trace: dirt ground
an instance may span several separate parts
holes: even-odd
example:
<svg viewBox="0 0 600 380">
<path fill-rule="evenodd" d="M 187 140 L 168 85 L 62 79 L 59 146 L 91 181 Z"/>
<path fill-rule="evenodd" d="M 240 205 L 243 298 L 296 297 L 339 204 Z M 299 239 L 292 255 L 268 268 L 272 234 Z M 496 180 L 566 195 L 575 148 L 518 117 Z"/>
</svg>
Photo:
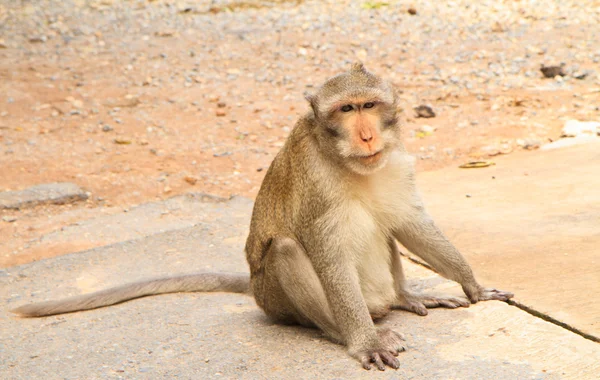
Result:
<svg viewBox="0 0 600 380">
<path fill-rule="evenodd" d="M 63 206 L 49 206 L 17 211 L 0 211 L 0 266 L 8 266 L 87 248 L 80 246 L 47 247 L 36 244 L 44 234 L 95 215 L 119 212 L 134 205 L 191 191 L 227 196 L 237 194 L 254 198 L 266 169 L 299 116 L 308 110 L 303 95 L 332 75 L 346 69 L 351 61 L 362 60 L 370 70 L 391 80 L 400 94 L 406 147 L 417 157 L 418 171 L 437 169 L 480 158 L 493 160 L 495 155 L 536 148 L 558 138 L 566 119 L 599 120 L 600 1 L 528 1 L 378 2 L 364 1 L 124 1 L 44 0 L 28 2 L 0 1 L 0 191 L 21 189 L 40 183 L 68 181 L 76 183 L 91 193 L 88 202 Z M 565 76 L 545 79 L 539 67 L 563 63 Z M 435 118 L 417 118 L 413 107 L 431 105 Z"/>
</svg>

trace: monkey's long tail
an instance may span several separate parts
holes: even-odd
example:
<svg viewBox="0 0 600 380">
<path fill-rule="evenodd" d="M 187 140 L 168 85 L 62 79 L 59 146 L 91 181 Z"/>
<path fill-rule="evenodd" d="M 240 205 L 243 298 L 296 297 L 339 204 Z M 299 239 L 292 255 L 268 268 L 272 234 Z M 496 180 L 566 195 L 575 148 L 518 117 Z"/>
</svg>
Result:
<svg viewBox="0 0 600 380">
<path fill-rule="evenodd" d="M 10 311 L 22 317 L 40 317 L 98 308 L 115 304 L 142 297 L 161 294 L 183 292 L 227 292 L 251 294 L 250 287 L 250 279 L 248 274 L 226 273 L 199 273 L 146 280 L 115 287 L 88 294 L 75 296 L 61 300 L 43 302 L 22 306 Z"/>
</svg>

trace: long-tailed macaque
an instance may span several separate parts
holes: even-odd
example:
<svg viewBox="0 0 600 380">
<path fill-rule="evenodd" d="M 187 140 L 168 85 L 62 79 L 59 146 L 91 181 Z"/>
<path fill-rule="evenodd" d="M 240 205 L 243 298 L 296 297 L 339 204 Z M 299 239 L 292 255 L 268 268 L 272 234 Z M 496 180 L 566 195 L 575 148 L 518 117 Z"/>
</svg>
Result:
<svg viewBox="0 0 600 380">
<path fill-rule="evenodd" d="M 415 187 L 413 164 L 402 143 L 397 113 L 397 98 L 391 85 L 357 63 L 348 71 L 330 79 L 312 95 L 307 95 L 310 111 L 301 117 L 267 172 L 256 200 L 245 250 L 251 275 L 207 273 L 149 280 L 63 300 L 23 306 L 12 311 L 22 316 L 33 317 L 64 313 L 101 307 L 148 295 L 187 291 L 225 291 L 252 294 L 258 304 L 268 316 L 282 323 L 295 323 L 319 328 L 332 340 L 346 346 L 349 353 L 368 370 L 373 364 L 380 370 L 399 367 L 398 354 L 405 349 L 401 335 L 392 330 L 375 326 L 373 319 L 382 317 L 392 309 L 405 309 L 424 316 L 431 307 L 464 307 L 482 300 L 506 300 L 512 297 L 511 293 L 483 287 L 476 280 L 469 264 L 441 232 L 427 213 Z M 468 299 L 413 294 L 407 289 L 396 240 L 430 264 L 438 273 L 460 284 Z"/>
</svg>

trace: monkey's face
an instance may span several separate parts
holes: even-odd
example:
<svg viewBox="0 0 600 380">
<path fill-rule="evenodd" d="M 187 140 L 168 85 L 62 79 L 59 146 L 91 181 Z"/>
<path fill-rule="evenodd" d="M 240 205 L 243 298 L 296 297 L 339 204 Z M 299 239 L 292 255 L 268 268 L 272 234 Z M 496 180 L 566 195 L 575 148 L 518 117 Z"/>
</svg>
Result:
<svg viewBox="0 0 600 380">
<path fill-rule="evenodd" d="M 324 127 L 326 132 L 327 143 L 333 151 L 349 169 L 359 174 L 366 175 L 374 172 L 384 167 L 387 162 L 390 153 L 399 143 L 398 129 L 395 108 L 392 104 L 387 104 L 378 98 L 370 97 L 358 97 L 345 100 L 332 106 L 328 113 L 327 120 Z"/>
<path fill-rule="evenodd" d="M 324 152 L 335 158 L 352 171 L 364 175 L 372 173 L 385 166 L 390 152 L 400 144 L 399 133 L 396 112 L 396 97 L 391 85 L 375 75 L 367 71 L 361 63 L 355 63 L 349 71 L 331 78 L 315 94 L 306 96 L 314 112 L 319 143 Z"/>
</svg>

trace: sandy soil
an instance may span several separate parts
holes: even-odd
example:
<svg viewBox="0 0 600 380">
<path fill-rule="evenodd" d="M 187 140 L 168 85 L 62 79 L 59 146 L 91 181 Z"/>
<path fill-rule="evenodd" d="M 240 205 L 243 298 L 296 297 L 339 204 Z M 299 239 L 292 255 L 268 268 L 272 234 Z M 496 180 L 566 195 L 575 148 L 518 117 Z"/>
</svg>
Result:
<svg viewBox="0 0 600 380">
<path fill-rule="evenodd" d="M 596 1 L 482 1 L 424 2 L 416 7 L 411 2 L 277 1 L 49 1 L 0 3 L 0 191 L 20 189 L 40 183 L 66 181 L 77 183 L 92 194 L 87 202 L 73 205 L 41 207 L 18 211 L 0 211 L 0 261 L 2 267 L 78 250 L 81 246 L 41 247 L 35 243 L 46 233 L 101 213 L 114 213 L 137 204 L 192 191 L 228 196 L 235 193 L 254 198 L 266 169 L 300 114 L 308 110 L 302 95 L 358 59 L 371 70 L 391 80 L 401 95 L 406 146 L 417 158 L 417 170 L 431 170 L 523 149 L 532 149 L 558 138 L 565 119 L 600 120 L 598 64 L 600 60 L 600 3 Z M 539 66 L 563 64 L 566 77 L 544 78 Z M 413 109 L 422 104 L 432 106 L 435 118 L 417 118 Z"/>
</svg>

